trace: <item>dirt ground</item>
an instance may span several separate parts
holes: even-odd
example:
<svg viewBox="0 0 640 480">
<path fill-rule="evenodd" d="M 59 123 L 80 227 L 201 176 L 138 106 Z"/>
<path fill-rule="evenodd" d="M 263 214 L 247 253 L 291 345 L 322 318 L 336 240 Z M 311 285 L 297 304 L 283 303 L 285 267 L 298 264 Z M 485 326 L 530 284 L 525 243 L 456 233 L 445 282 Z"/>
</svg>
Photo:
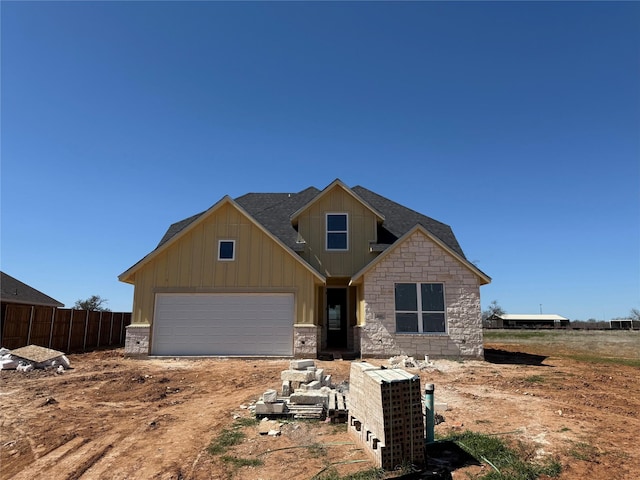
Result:
<svg viewBox="0 0 640 480">
<path fill-rule="evenodd" d="M 73 368 L 58 376 L 52 371 L 0 371 L 0 479 L 247 479 L 310 479 L 332 463 L 340 475 L 370 468 L 365 452 L 352 443 L 345 426 L 313 421 L 293 421 L 283 424 L 281 437 L 260 436 L 255 426 L 242 427 L 246 437 L 241 444 L 229 450 L 229 454 L 239 458 L 259 458 L 265 462 L 260 466 L 237 466 L 207 452 L 207 446 L 223 429 L 232 427 L 235 417 L 250 417 L 247 407 L 267 389 L 280 387 L 280 372 L 288 367 L 288 360 L 197 359 L 125 359 L 122 349 L 69 356 Z M 436 434 L 468 430 L 502 435 L 506 439 L 526 441 L 535 456 L 555 456 L 564 467 L 560 479 L 606 478 L 611 479 L 640 479 L 640 449 L 637 442 L 640 429 L 640 368 L 581 362 L 562 357 L 538 356 L 531 346 L 488 344 L 486 361 L 434 361 L 432 367 L 407 370 L 420 375 L 422 384 L 435 383 L 436 402 L 447 404 L 443 422 L 436 426 Z M 349 361 L 316 361 L 336 384 L 348 379 Z M 463 479 L 490 467 L 465 468 L 454 472 L 453 479 Z"/>
</svg>

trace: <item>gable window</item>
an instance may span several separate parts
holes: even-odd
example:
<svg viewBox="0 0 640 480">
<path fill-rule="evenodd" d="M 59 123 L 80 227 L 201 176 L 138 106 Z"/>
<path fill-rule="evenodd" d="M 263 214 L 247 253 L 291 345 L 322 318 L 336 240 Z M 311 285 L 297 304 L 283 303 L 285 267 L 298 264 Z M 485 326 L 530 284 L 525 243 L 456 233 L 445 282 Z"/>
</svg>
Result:
<svg viewBox="0 0 640 480">
<path fill-rule="evenodd" d="M 235 240 L 220 240 L 218 243 L 218 260 L 231 261 L 235 259 Z"/>
<path fill-rule="evenodd" d="M 446 333 L 446 327 L 444 293 L 444 285 L 440 283 L 396 283 L 395 288 L 395 299 L 396 333 Z"/>
<path fill-rule="evenodd" d="M 348 250 L 348 217 L 346 213 L 331 213 L 326 215 L 326 250 L 333 250 L 344 251 Z"/>
</svg>

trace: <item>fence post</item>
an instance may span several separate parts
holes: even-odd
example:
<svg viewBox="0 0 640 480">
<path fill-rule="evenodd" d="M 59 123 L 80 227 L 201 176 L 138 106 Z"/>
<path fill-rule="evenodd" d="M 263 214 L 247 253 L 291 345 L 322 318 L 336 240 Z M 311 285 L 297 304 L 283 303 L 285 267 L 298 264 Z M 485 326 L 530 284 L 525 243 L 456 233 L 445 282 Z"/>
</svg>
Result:
<svg viewBox="0 0 640 480">
<path fill-rule="evenodd" d="M 109 340 L 108 345 L 111 346 L 112 344 L 113 323 L 114 317 L 114 312 L 111 312 L 110 328 L 109 333 Z"/>
<path fill-rule="evenodd" d="M 71 312 L 69 326 L 68 342 L 67 349 L 67 354 L 70 350 L 70 349 L 72 333 L 73 319 L 73 315 L 74 309 L 71 309 Z"/>
<path fill-rule="evenodd" d="M 48 348 L 51 348 L 52 346 L 52 340 L 54 328 L 55 316 L 56 311 L 56 307 L 52 307 L 52 313 L 50 331 Z"/>
<path fill-rule="evenodd" d="M 98 331 L 96 348 L 100 347 L 101 333 L 102 319 L 103 315 L 103 311 L 100 311 L 98 327 Z"/>
<path fill-rule="evenodd" d="M 86 343 L 88 330 L 89 310 L 86 311 L 85 320 L 84 338 L 83 341 L 83 352 L 86 351 Z"/>
<path fill-rule="evenodd" d="M 124 324 L 125 314 L 123 313 L 121 313 L 121 324 L 119 340 L 118 344 L 121 345 L 125 344 L 124 343 L 124 341 L 123 337 L 125 334 L 124 330 L 125 328 Z"/>
<path fill-rule="evenodd" d="M 30 343 L 32 327 L 33 318 L 35 309 L 36 308 L 32 305 L 30 309 L 30 316 L 28 330 L 27 340 L 26 345 L 29 345 Z"/>
</svg>

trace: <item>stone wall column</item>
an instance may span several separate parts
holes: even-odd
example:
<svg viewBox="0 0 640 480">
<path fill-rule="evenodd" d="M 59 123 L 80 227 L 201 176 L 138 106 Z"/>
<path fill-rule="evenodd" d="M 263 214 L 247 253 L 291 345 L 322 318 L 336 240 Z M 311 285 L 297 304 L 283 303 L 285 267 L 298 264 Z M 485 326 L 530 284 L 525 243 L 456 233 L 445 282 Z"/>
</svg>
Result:
<svg viewBox="0 0 640 480">
<path fill-rule="evenodd" d="M 146 324 L 131 324 L 126 327 L 125 346 L 125 355 L 149 355 L 150 335 L 150 325 Z"/>
<path fill-rule="evenodd" d="M 319 341 L 321 338 L 321 328 L 315 325 L 297 324 L 299 325 L 294 325 L 294 349 L 293 353 L 295 358 L 303 358 L 305 357 L 316 358 L 319 350 Z"/>
</svg>

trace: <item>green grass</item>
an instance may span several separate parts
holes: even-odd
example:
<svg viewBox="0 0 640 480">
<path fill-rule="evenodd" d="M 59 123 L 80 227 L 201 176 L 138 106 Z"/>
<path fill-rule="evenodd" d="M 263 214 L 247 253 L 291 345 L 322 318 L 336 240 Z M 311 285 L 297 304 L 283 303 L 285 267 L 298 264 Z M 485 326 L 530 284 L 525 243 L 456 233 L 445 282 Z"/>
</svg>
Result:
<svg viewBox="0 0 640 480">
<path fill-rule="evenodd" d="M 516 338 L 521 339 L 529 339 L 534 338 L 534 339 L 550 337 L 555 332 L 551 331 L 523 330 L 484 330 L 483 335 L 485 340 L 491 340 L 489 341 Z"/>
<path fill-rule="evenodd" d="M 237 419 L 236 419 L 234 423 L 234 425 L 242 427 L 250 427 L 258 425 L 258 423 L 261 421 L 255 417 L 241 417 Z"/>
<path fill-rule="evenodd" d="M 208 453 L 212 455 L 219 455 L 225 453 L 228 449 L 230 447 L 240 444 L 245 437 L 244 432 L 236 429 L 224 429 L 219 433 L 217 437 L 212 440 L 207 448 Z"/>
<path fill-rule="evenodd" d="M 384 471 L 377 468 L 373 468 L 359 472 L 342 476 L 341 477 L 335 468 L 331 468 L 318 476 L 314 476 L 312 480 L 380 480 L 384 478 Z"/>
<path fill-rule="evenodd" d="M 568 454 L 575 458 L 579 460 L 591 462 L 597 461 L 598 453 L 596 448 L 590 444 L 583 442 L 576 442 L 568 452 Z"/>
<path fill-rule="evenodd" d="M 560 474 L 562 469 L 560 463 L 554 459 L 548 459 L 542 462 L 535 459 L 531 449 L 520 443 L 515 448 L 509 445 L 497 436 L 483 434 L 467 431 L 460 434 L 451 436 L 445 439 L 455 442 L 473 456 L 491 466 L 492 470 L 488 473 L 475 478 L 479 480 L 533 480 L 539 478 L 542 474 L 551 477 L 556 477 Z"/>
<path fill-rule="evenodd" d="M 640 331 L 593 331 L 559 330 L 486 330 L 483 333 L 485 343 L 494 343 L 501 345 L 517 345 L 523 352 L 547 356 L 562 357 L 584 362 L 640 367 Z M 495 345 L 486 345 L 488 349 Z"/>
<path fill-rule="evenodd" d="M 224 462 L 231 465 L 235 468 L 250 467 L 256 467 L 261 466 L 265 463 L 260 459 L 253 459 L 237 457 L 235 456 L 224 455 L 219 458 Z"/>
<path fill-rule="evenodd" d="M 640 367 L 640 359 L 633 359 L 613 357 L 606 357 L 596 356 L 584 354 L 576 354 L 574 355 L 567 355 L 567 357 L 580 362 L 596 363 L 614 365 L 621 365 L 633 367 Z"/>
<path fill-rule="evenodd" d="M 543 376 L 539 375 L 530 375 L 532 376 L 525 377 L 524 380 L 525 382 L 530 383 L 543 383 L 545 380 Z"/>
<path fill-rule="evenodd" d="M 231 428 L 224 429 L 219 433 L 217 437 L 212 440 L 207 448 L 208 453 L 212 455 L 220 455 L 226 452 L 230 446 L 231 447 L 240 444 L 245 437 L 245 433 L 240 428 L 254 426 L 258 424 L 259 420 L 254 417 L 242 417 L 235 420 L 235 421 Z"/>
</svg>

